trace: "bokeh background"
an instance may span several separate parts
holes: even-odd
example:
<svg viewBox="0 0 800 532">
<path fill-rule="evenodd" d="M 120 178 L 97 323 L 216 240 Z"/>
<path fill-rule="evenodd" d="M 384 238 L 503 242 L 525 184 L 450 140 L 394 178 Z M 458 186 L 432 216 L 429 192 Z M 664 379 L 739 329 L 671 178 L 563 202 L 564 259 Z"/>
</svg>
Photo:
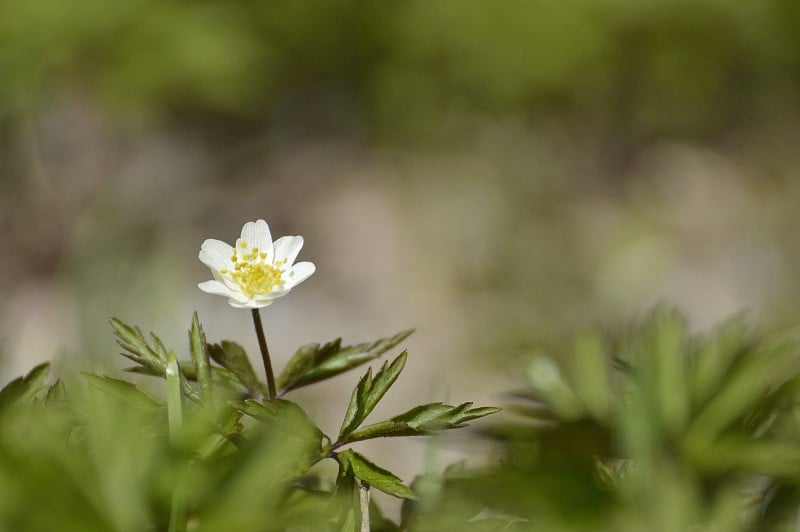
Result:
<svg viewBox="0 0 800 532">
<path fill-rule="evenodd" d="M 435 399 L 498 404 L 520 378 L 520 362 L 532 350 L 558 343 L 584 327 L 632 319 L 661 301 L 681 307 L 700 331 L 742 311 L 767 329 L 796 323 L 800 317 L 800 241 L 797 211 L 800 204 L 800 5 L 794 0 L 653 0 L 340 1 L 14 0 L 0 3 L 0 370 L 4 381 L 44 360 L 55 360 L 61 370 L 99 368 L 116 375 L 123 366 L 105 319 L 112 315 L 154 331 L 182 354 L 192 311 L 198 310 L 210 340 L 235 339 L 257 354 L 250 316 L 195 288 L 209 276 L 196 254 L 205 237 L 234 241 L 244 221 L 265 217 L 275 234 L 304 234 L 306 245 L 300 256 L 317 264 L 317 274 L 263 314 L 276 364 L 280 368 L 298 345 L 343 336 L 348 343 L 370 340 L 415 326 L 406 373 L 375 417 Z M 352 374 L 298 395 L 325 429 L 335 431 L 357 375 Z M 379 444 L 383 463 L 408 475 L 428 460 L 421 443 Z"/>
</svg>

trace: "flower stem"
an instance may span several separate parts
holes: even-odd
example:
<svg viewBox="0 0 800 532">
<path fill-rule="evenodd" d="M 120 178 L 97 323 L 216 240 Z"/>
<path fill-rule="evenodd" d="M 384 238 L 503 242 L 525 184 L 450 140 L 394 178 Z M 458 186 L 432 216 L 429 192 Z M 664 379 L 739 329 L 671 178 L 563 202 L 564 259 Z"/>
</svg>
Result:
<svg viewBox="0 0 800 532">
<path fill-rule="evenodd" d="M 252 308 L 252 314 L 257 336 L 267 379 L 269 399 L 272 400 L 276 398 L 276 390 L 275 381 L 268 348 L 263 328 L 259 310 L 258 308 Z"/>
</svg>

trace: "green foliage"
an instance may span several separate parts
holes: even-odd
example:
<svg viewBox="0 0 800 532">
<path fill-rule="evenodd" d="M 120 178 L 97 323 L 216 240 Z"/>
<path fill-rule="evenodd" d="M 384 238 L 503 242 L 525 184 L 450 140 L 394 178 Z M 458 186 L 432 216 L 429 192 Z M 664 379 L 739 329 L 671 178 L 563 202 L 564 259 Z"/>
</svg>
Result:
<svg viewBox="0 0 800 532">
<path fill-rule="evenodd" d="M 323 94 L 347 89 L 360 108 L 349 114 L 373 117 L 366 121 L 392 133 L 420 134 L 446 126 L 453 114 L 474 112 L 496 115 L 557 107 L 579 110 L 580 121 L 604 119 L 613 125 L 622 113 L 632 130 L 655 134 L 682 131 L 724 130 L 730 109 L 753 113 L 776 97 L 796 110 L 796 103 L 780 94 L 797 92 L 798 80 L 790 67 L 797 64 L 799 11 L 793 1 L 773 0 L 744 4 L 733 2 L 643 2 L 636 0 L 598 0 L 548 4 L 510 0 L 488 3 L 447 0 L 434 3 L 417 0 L 398 4 L 345 1 L 190 3 L 141 0 L 112 8 L 100 0 L 82 0 L 67 6 L 56 0 L 33 0 L 0 5 L 0 64 L 6 74 L 0 88 L 0 112 L 46 100 L 47 91 L 62 80 L 79 77 L 88 92 L 122 115 L 172 117 L 180 113 L 261 123 L 274 115 L 275 107 L 294 102 L 292 96 L 311 89 Z M 431 123 L 430 112 L 448 115 Z M 303 115 L 301 103 L 289 115 Z M 769 80 L 769 90 L 757 90 Z"/>
<path fill-rule="evenodd" d="M 351 470 L 353 475 L 361 481 L 388 494 L 399 498 L 412 499 L 417 499 L 416 495 L 406 486 L 402 482 L 399 478 L 390 472 L 378 466 L 356 451 L 350 450 L 346 450 L 337 454 L 337 459 L 347 475 Z"/>
<path fill-rule="evenodd" d="M 238 344 L 234 342 L 224 340 L 219 344 L 207 344 L 209 353 L 212 359 L 233 374 L 247 389 L 252 391 L 259 390 L 261 385 L 258 380 L 245 350 Z"/>
<path fill-rule="evenodd" d="M 193 530 L 363 530 L 372 522 L 376 530 L 399 530 L 398 526 L 383 516 L 369 496 L 370 486 L 399 498 L 413 499 L 417 497 L 398 477 L 352 449 L 340 449 L 356 439 L 357 429 L 399 376 L 407 359 L 406 351 L 382 367 L 373 378 L 371 368 L 357 386 L 337 442 L 325 435 L 299 404 L 281 398 L 268 400 L 244 349 L 232 341 L 208 344 L 196 312 L 189 331 L 189 360 L 181 360 L 153 333 L 146 339 L 142 331 L 113 318 L 110 323 L 126 358 L 137 363 L 129 372 L 164 378 L 164 400 L 126 380 L 84 372 L 82 381 L 47 383 L 49 365 L 38 366 L 0 391 L 0 529 L 7 530 Z M 342 347 L 340 341 L 301 348 L 282 375 L 283 393 L 333 376 L 378 357 L 410 335 L 410 330 L 376 342 Z M 451 427 L 495 409 L 441 408 L 428 405 L 404 422 L 416 425 L 420 434 Z M 334 460 L 340 466 L 337 478 L 326 480 L 314 467 L 323 460 Z M 31 504 L 47 499 L 47 512 L 33 511 Z"/>
<path fill-rule="evenodd" d="M 348 436 L 362 423 L 395 381 L 404 367 L 408 354 L 404 352 L 389 365 L 386 361 L 381 370 L 372 378 L 371 367 L 362 378 L 353 392 L 339 435 L 339 440 L 343 440 Z"/>
<path fill-rule="evenodd" d="M 49 363 L 45 363 L 39 365 L 34 368 L 25 376 L 13 380 L 4 387 L 0 393 L 0 410 L 7 408 L 15 404 L 28 402 L 38 395 L 42 390 L 44 386 L 44 382 L 49 374 Z"/>
<path fill-rule="evenodd" d="M 327 379 L 349 370 L 372 360 L 396 346 L 411 334 L 414 330 L 406 330 L 391 337 L 379 340 L 370 344 L 366 343 L 342 347 L 340 338 L 322 345 L 316 344 L 309 344 L 298 349 L 278 378 L 277 385 L 281 395 L 294 389 Z"/>
<path fill-rule="evenodd" d="M 684 319 L 674 311 L 658 311 L 641 325 L 619 334 L 584 333 L 577 337 L 572 351 L 556 358 L 539 353 L 526 362 L 524 390 L 514 392 L 504 421 L 482 431 L 500 459 L 476 469 L 461 463 L 419 476 L 408 487 L 399 477 L 347 445 L 369 438 L 435 434 L 497 412 L 498 408 L 434 403 L 416 406 L 402 414 L 366 426 L 362 425 L 401 373 L 408 359 L 406 351 L 364 374 L 353 391 L 336 441 L 327 436 L 299 404 L 282 398 L 268 401 L 243 348 L 229 341 L 208 345 L 195 315 L 188 349 L 193 360 L 181 362 L 153 335 L 148 343 L 140 331 L 115 320 L 112 324 L 127 357 L 154 374 L 163 366 L 166 401 L 122 379 L 85 373 L 82 381 L 48 383 L 46 364 L 9 383 L 0 393 L 0 528 L 12 530 L 136 530 L 141 529 L 344 530 L 438 530 L 663 530 L 712 529 L 721 531 L 786 530 L 795 522 L 800 494 L 800 338 L 794 332 L 761 338 L 736 319 L 706 337 L 690 333 Z M 287 384 L 313 373 L 331 376 L 346 366 L 397 344 L 407 333 L 374 343 L 341 349 L 338 342 L 298 351 Z M 400 524 L 384 517 L 369 495 L 372 488 L 404 500 Z M 331 459 L 338 464 L 338 475 L 328 479 L 316 465 Z M 30 501 L 48 500 L 48 512 L 32 512 Z M 338 364 L 329 362 L 343 352 Z"/>
<path fill-rule="evenodd" d="M 393 417 L 388 420 L 369 425 L 353 432 L 346 439 L 350 442 L 380 437 L 428 435 L 441 430 L 465 427 L 467 422 L 498 412 L 500 408 L 488 407 L 470 408 L 473 403 L 469 402 L 456 406 L 452 406 L 437 402 L 416 407 L 402 414 Z"/>
<path fill-rule="evenodd" d="M 212 402 L 212 385 L 210 372 L 209 355 L 209 351 L 203 331 L 197 313 L 195 312 L 192 319 L 191 329 L 189 330 L 190 350 L 195 368 L 195 375 L 201 389 L 202 399 L 206 402 Z"/>
<path fill-rule="evenodd" d="M 658 310 L 643 324 L 620 335 L 589 333 L 578 336 L 573 352 L 555 358 L 539 353 L 529 360 L 526 373 L 527 389 L 513 393 L 514 403 L 507 409 L 516 416 L 483 432 L 500 446 L 501 464 L 480 472 L 468 471 L 438 481 L 434 503 L 419 507 L 416 518 L 426 526 L 453 526 L 452 519 L 477 502 L 511 528 L 539 530 L 664 530 L 711 529 L 723 531 L 756 530 L 781 530 L 795 522 L 800 492 L 800 422 L 795 405 L 800 404 L 800 339 L 795 333 L 759 338 L 739 320 L 732 321 L 706 337 L 690 334 L 684 319 L 677 312 Z"/>
<path fill-rule="evenodd" d="M 89 385 L 118 400 L 123 401 L 130 406 L 145 409 L 153 409 L 163 405 L 162 401 L 131 383 L 110 377 L 87 373 L 83 373 L 83 378 Z"/>
</svg>

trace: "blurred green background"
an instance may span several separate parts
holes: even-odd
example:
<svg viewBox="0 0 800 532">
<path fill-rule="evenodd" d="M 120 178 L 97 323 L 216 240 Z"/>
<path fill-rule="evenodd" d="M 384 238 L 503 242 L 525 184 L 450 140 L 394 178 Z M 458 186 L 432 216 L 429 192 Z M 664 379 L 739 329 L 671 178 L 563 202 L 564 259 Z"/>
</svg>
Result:
<svg viewBox="0 0 800 532">
<path fill-rule="evenodd" d="M 211 341 L 232 337 L 257 353 L 249 316 L 195 289 L 209 274 L 195 257 L 204 238 L 233 241 L 245 221 L 265 217 L 276 235 L 303 234 L 307 244 L 299 257 L 317 263 L 317 274 L 263 315 L 279 368 L 299 344 L 344 336 L 346 343 L 367 340 L 415 326 L 407 373 L 384 408 L 393 412 L 412 398 L 489 403 L 520 378 L 518 362 L 536 346 L 557 344 L 576 329 L 638 316 L 660 300 L 679 305 L 695 329 L 705 329 L 742 310 L 769 328 L 798 322 L 800 243 L 797 230 L 800 93 L 800 5 L 794 0 L 728 1 L 634 0 L 372 2 L 358 1 L 13 0 L 0 3 L 0 371 L 7 379 L 46 359 L 73 367 L 121 367 L 105 319 L 112 315 L 157 331 L 169 345 L 184 350 L 191 311 L 198 309 Z M 357 376 L 334 381 L 305 398 L 325 429 L 333 426 Z M 418 468 L 420 448 L 389 456 L 387 466 Z"/>
</svg>

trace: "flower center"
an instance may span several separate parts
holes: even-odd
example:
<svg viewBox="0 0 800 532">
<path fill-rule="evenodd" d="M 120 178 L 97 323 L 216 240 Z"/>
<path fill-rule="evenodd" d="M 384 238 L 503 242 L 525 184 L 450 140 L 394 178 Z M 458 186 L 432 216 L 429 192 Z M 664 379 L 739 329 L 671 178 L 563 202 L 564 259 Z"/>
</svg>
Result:
<svg viewBox="0 0 800 532">
<path fill-rule="evenodd" d="M 234 264 L 234 270 L 220 269 L 220 274 L 225 275 L 237 284 L 243 293 L 249 297 L 266 294 L 272 292 L 282 284 L 282 280 L 280 267 L 286 260 L 277 261 L 273 264 L 266 261 L 268 255 L 257 248 L 253 248 L 249 253 L 244 253 L 239 256 L 235 247 L 231 259 Z M 239 244 L 244 251 L 248 245 L 243 242 Z"/>
</svg>

